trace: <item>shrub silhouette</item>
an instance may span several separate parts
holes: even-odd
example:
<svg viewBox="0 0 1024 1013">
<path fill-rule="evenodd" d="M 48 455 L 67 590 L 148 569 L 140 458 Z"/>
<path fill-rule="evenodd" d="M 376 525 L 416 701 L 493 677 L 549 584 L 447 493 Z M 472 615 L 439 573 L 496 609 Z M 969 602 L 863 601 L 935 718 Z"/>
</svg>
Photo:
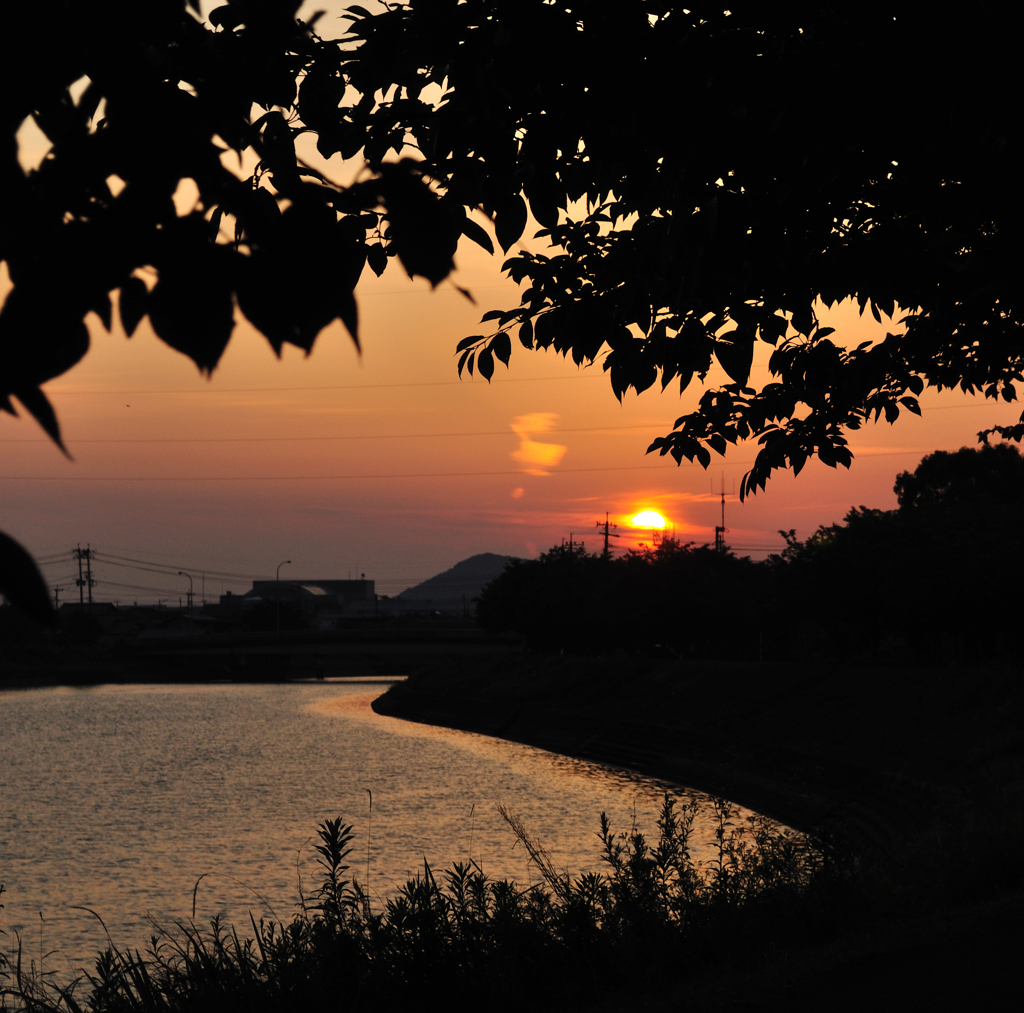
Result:
<svg viewBox="0 0 1024 1013">
<path fill-rule="evenodd" d="M 573 876 L 559 871 L 512 813 L 500 810 L 542 879 L 526 889 L 509 880 L 491 881 L 475 863 L 455 863 L 438 879 L 428 863 L 375 913 L 367 894 L 349 875 L 348 857 L 353 834 L 340 818 L 320 824 L 316 848 L 322 870 L 321 888 L 287 925 L 253 920 L 243 933 L 214 919 L 206 931 L 187 921 L 157 933 L 147 953 L 111 948 L 101 955 L 87 981 L 64 987 L 27 972 L 18 958 L 0 968 L 8 977 L 1 993 L 33 1010 L 104 1013 L 215 1010 L 231 1013 L 253 1010 L 403 1008 L 440 995 L 450 1009 L 519 1009 L 527 981 L 535 1006 L 577 1006 L 625 989 L 662 987 L 728 955 L 732 960 L 749 945 L 735 933 L 739 917 L 748 927 L 748 940 L 767 929 L 800 938 L 800 924 L 839 869 L 829 851 L 815 840 L 778 829 L 760 816 L 735 824 L 736 814 L 726 802 L 713 802 L 712 814 L 718 825 L 717 849 L 709 866 L 700 866 L 690 847 L 696 803 L 679 805 L 666 794 L 653 845 L 636 826 L 617 834 L 602 813 L 600 828 L 604 872 Z"/>
</svg>

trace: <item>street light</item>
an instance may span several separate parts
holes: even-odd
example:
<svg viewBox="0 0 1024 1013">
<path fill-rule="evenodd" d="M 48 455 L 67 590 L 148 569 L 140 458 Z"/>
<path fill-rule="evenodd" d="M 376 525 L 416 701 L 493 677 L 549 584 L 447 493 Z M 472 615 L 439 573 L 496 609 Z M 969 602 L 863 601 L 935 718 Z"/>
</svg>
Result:
<svg viewBox="0 0 1024 1013">
<path fill-rule="evenodd" d="M 277 588 L 276 601 L 276 638 L 280 640 L 280 592 Z M 280 570 L 282 566 L 292 564 L 289 559 L 278 564 L 276 574 L 276 582 L 280 583 Z"/>
<path fill-rule="evenodd" d="M 188 610 L 189 618 L 192 618 L 193 587 L 193 579 L 191 575 L 184 571 L 178 571 L 178 575 L 183 575 L 188 577 L 190 584 L 190 588 L 188 594 Z"/>
</svg>

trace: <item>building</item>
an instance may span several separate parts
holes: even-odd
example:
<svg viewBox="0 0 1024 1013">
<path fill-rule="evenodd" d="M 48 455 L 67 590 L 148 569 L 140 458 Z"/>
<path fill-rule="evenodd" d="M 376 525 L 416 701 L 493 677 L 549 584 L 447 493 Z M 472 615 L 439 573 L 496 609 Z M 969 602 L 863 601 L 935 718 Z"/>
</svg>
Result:
<svg viewBox="0 0 1024 1013">
<path fill-rule="evenodd" d="M 357 580 L 312 579 L 258 580 L 253 582 L 252 590 L 243 595 L 228 593 L 220 597 L 220 613 L 226 618 L 236 616 L 260 602 L 294 602 L 300 604 L 305 615 L 323 627 L 346 615 L 374 613 L 376 600 L 375 581 L 364 579 Z"/>
</svg>

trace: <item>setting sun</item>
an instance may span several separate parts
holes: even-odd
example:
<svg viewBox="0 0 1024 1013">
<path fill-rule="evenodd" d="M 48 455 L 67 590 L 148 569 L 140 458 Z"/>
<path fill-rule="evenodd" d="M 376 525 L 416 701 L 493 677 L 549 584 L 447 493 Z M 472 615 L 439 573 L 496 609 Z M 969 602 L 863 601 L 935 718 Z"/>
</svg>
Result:
<svg viewBox="0 0 1024 1013">
<path fill-rule="evenodd" d="M 644 510 L 637 514 L 631 519 L 631 523 L 634 527 L 641 528 L 652 528 L 663 529 L 666 525 L 665 519 L 658 513 L 652 510 Z"/>
</svg>

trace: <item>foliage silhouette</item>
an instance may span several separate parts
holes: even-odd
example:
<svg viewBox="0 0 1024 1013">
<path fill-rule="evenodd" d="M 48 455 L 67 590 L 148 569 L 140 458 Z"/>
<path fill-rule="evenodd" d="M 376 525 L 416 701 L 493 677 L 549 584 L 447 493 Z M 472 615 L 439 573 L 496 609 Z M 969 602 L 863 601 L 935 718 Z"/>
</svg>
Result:
<svg viewBox="0 0 1024 1013">
<path fill-rule="evenodd" d="M 528 648 L 538 653 L 608 654 L 619 650 L 647 653 L 663 652 L 693 657 L 748 657 L 753 645 L 750 632 L 735 629 L 737 603 L 760 598 L 761 572 L 750 560 L 665 538 L 658 544 L 611 559 L 587 552 L 582 544 L 556 546 L 535 560 L 515 560 L 482 592 L 477 605 L 477 620 L 487 632 L 515 631 L 523 635 Z"/>
<path fill-rule="evenodd" d="M 490 237 L 466 212 L 482 208 L 506 253 L 520 240 L 532 213 L 552 253 L 514 252 L 504 269 L 525 286 L 519 307 L 483 314 L 494 331 L 460 341 L 460 367 L 492 377 L 496 359 L 508 364 L 515 336 L 527 348 L 552 348 L 582 365 L 602 358 L 615 393 L 705 378 L 715 358 L 733 381 L 712 391 L 649 449 L 703 463 L 741 439 L 757 438 L 762 446 L 740 492 L 760 490 L 777 467 L 799 470 L 812 455 L 832 467 L 852 460 L 844 433 L 882 415 L 892 423 L 929 384 L 1014 400 L 1023 369 L 1014 245 L 1020 229 L 1020 146 L 1009 10 L 985 4 L 969 19 L 920 19 L 906 2 L 689 5 L 646 0 L 621 8 L 537 0 L 427 0 L 347 11 L 349 33 L 337 43 L 296 19 L 298 0 L 231 0 L 201 21 L 198 0 L 153 0 L 137 10 L 109 0 L 98 7 L 59 0 L 31 75 L 14 53 L 39 34 L 36 11 L 28 4 L 5 11 L 0 216 L 0 252 L 13 286 L 0 313 L 0 408 L 14 414 L 16 400 L 62 446 L 59 422 L 40 385 L 71 368 L 88 350 L 87 314 L 111 328 L 115 306 L 129 336 L 145 316 L 162 339 L 210 373 L 230 338 L 236 306 L 279 352 L 285 341 L 309 351 L 323 327 L 340 318 L 358 344 L 355 285 L 366 264 L 379 275 L 393 258 L 435 285 L 448 276 L 461 235 L 491 249 Z M 850 349 L 818 323 L 815 307 L 849 297 L 879 318 L 905 309 L 906 334 Z M 321 155 L 365 159 L 366 173 L 346 189 L 304 163 L 296 141 L 310 133 Z M 40 165 L 26 173 L 18 160 L 17 132 L 29 116 L 53 144 Z M 747 386 L 755 341 L 770 343 L 773 381 L 759 391 Z M 259 161 L 246 179 L 232 166 L 250 149 Z M 199 197 L 180 213 L 173 198 L 194 185 Z M 865 75 L 861 62 L 869 51 L 886 73 Z M 33 579 L 22 576 L 18 595 L 39 597 Z M 1020 440 L 1024 423 L 996 431 Z M 834 128 L 826 143 L 812 132 Z"/>
<path fill-rule="evenodd" d="M 434 195 L 416 162 L 382 165 L 372 158 L 373 178 L 344 190 L 304 163 L 295 146 L 300 133 L 322 128 L 321 148 L 348 129 L 338 104 L 348 85 L 339 73 L 344 51 L 295 18 L 298 0 L 236 1 L 215 9 L 203 25 L 198 0 L 154 0 L 137 10 L 112 1 L 86 6 L 60 0 L 47 22 L 46 44 L 28 75 L 20 51 L 39 31 L 37 11 L 28 6 L 6 11 L 0 90 L 5 99 L 2 117 L 0 255 L 13 285 L 0 313 L 0 409 L 16 415 L 16 401 L 63 447 L 59 423 L 41 385 L 74 366 L 88 350 L 87 314 L 111 329 L 115 307 L 129 337 L 147 315 L 156 334 L 207 373 L 216 367 L 232 333 L 236 306 L 279 352 L 286 341 L 309 352 L 322 329 L 339 317 L 358 346 L 358 316 L 353 290 L 368 258 L 378 272 L 389 256 L 436 284 L 448 274 L 460 230 L 483 231 Z M 43 583 L 6 549 L 0 566 L 15 602 L 47 601 Z M 30 118 L 52 144 L 39 166 L 25 171 L 19 161 L 18 131 Z M 174 198 L 183 185 L 198 192 L 193 208 L 177 208 Z M 258 162 L 247 179 L 237 168 L 250 150 Z M 300 80 L 306 125 L 295 121 Z"/>
<path fill-rule="evenodd" d="M 965 447 L 954 453 L 939 451 L 925 457 L 913 473 L 903 472 L 897 477 L 894 489 L 897 495 L 900 510 L 905 516 L 963 508 L 982 510 L 1002 505 L 1013 507 L 1024 503 L 1024 459 L 1016 449 L 1007 444 L 981 447 L 978 452 Z"/>
<path fill-rule="evenodd" d="M 690 846 L 697 803 L 678 804 L 665 795 L 655 841 L 649 843 L 637 826 L 616 834 L 602 813 L 600 835 L 605 873 L 560 874 L 512 813 L 502 812 L 542 878 L 531 887 L 489 879 L 475 863 L 454 863 L 439 879 L 427 864 L 374 914 L 362 886 L 346 878 L 351 829 L 340 818 L 320 824 L 316 848 L 323 873 L 317 900 L 284 925 L 251 920 L 252 933 L 242 934 L 214 919 L 208 932 L 188 921 L 154 935 L 149 952 L 107 949 L 85 980 L 64 987 L 0 956 L 0 1009 L 106 1013 L 205 1010 L 404 1009 L 436 994 L 452 1009 L 520 1009 L 525 981 L 538 1008 L 575 1008 L 624 990 L 634 997 L 639 979 L 648 991 L 677 985 L 680 977 L 747 951 L 759 954 L 765 930 L 797 941 L 807 936 L 807 925 L 821 921 L 828 898 L 838 897 L 844 866 L 823 842 L 779 828 L 757 815 L 740 824 L 728 802 L 712 803 L 718 830 L 712 861 L 703 867 Z"/>
<path fill-rule="evenodd" d="M 463 4 L 428 2 L 392 5 L 374 17 L 358 11 L 350 35 L 358 43 L 340 71 L 359 92 L 381 101 L 356 105 L 351 116 L 371 164 L 403 141 L 417 144 L 425 169 L 451 201 L 492 214 L 505 252 L 521 238 L 530 211 L 554 247 L 550 255 L 516 252 L 504 267 L 525 288 L 518 308 L 484 314 L 496 330 L 461 341 L 459 366 L 491 376 L 495 358 L 507 362 L 514 335 L 528 348 L 551 348 L 583 364 L 602 358 L 615 394 L 704 377 L 716 358 L 732 382 L 703 396 L 699 407 L 650 448 L 704 463 L 740 439 L 757 437 L 762 447 L 741 491 L 762 489 L 773 468 L 800 469 L 811 455 L 832 466 L 851 463 L 843 431 L 917 407 L 923 386 L 956 387 L 1013 400 L 1022 365 L 1014 247 L 1021 206 L 1015 168 L 1021 146 L 1010 76 L 1015 60 L 1004 10 L 986 5 L 971 20 L 920 20 L 907 2 L 683 5 L 657 0 L 620 7 L 518 0 L 472 0 Z M 903 307 L 907 334 L 851 349 L 818 322 L 815 307 L 850 298 L 879 319 Z M 756 340 L 771 343 L 774 381 L 758 392 L 747 385 Z M 865 76 L 861 62 L 868 51 L 886 73 Z"/>
<path fill-rule="evenodd" d="M 56 623 L 56 612 L 50 603 L 48 591 L 35 563 L 22 546 L 0 531 L 0 592 L 9 604 L 43 625 L 53 627 Z"/>
<path fill-rule="evenodd" d="M 852 509 L 843 523 L 822 527 L 801 544 L 789 533 L 789 548 L 766 564 L 773 572 L 776 629 L 788 629 L 805 654 L 869 661 L 884 660 L 939 665 L 1012 661 L 1020 653 L 1012 626 L 999 621 L 996 609 L 989 611 L 983 589 L 992 579 L 1000 584 L 999 610 L 1012 614 L 1024 603 L 1014 585 L 1000 578 L 1024 566 L 1024 541 L 1020 526 L 1020 506 L 1024 498 L 1024 458 L 1010 445 L 928 454 L 913 472 L 904 472 L 895 479 L 899 508 L 887 511 L 862 507 Z M 801 603 L 785 622 L 784 602 Z"/>
<path fill-rule="evenodd" d="M 535 653 L 608 654 L 616 652 L 747 661 L 835 661 L 940 665 L 1011 662 L 1019 653 L 1014 626 L 999 622 L 980 589 L 990 580 L 1000 584 L 998 609 L 1012 614 L 1024 605 L 1024 596 L 1003 578 L 1024 568 L 1024 539 L 1019 518 L 1024 496 L 1024 456 L 1008 444 L 926 455 L 915 470 L 896 477 L 897 509 L 852 508 L 841 524 L 823 526 L 803 541 L 786 531 L 787 549 L 761 562 L 665 538 L 659 545 L 606 561 L 578 546 L 558 546 L 534 560 L 515 561 L 481 593 L 476 616 L 486 631 L 517 631 Z"/>
</svg>

